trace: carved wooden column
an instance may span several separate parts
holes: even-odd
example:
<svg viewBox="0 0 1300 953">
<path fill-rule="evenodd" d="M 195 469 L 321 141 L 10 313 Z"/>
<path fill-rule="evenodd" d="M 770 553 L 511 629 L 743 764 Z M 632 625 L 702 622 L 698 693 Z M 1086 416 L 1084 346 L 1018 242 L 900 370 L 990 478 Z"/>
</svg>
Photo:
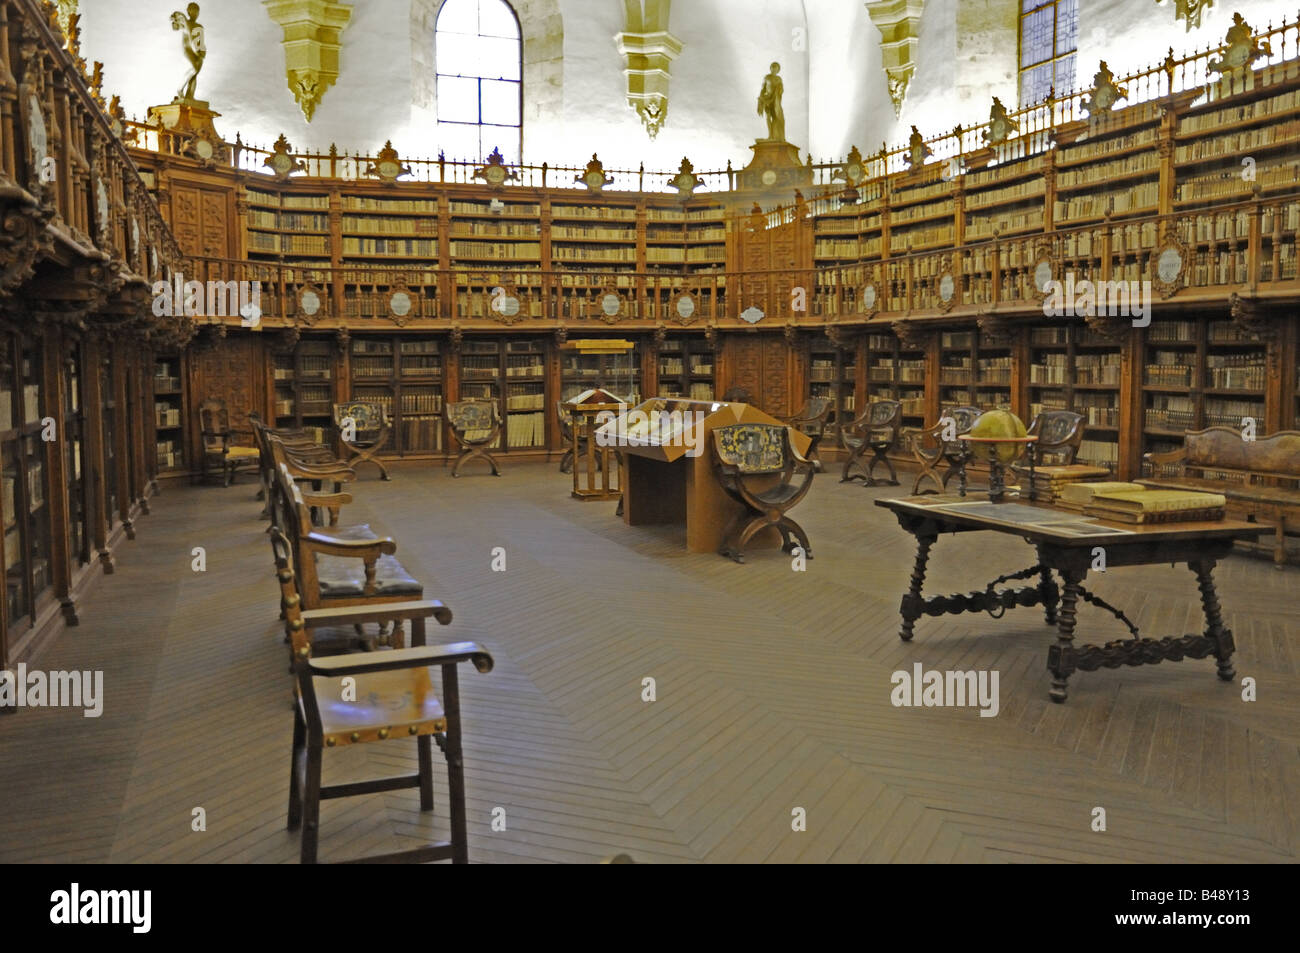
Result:
<svg viewBox="0 0 1300 953">
<path fill-rule="evenodd" d="M 83 371 L 86 381 L 83 392 L 89 396 L 84 407 L 85 423 L 84 433 L 85 451 L 84 466 L 90 482 L 88 522 L 91 546 L 106 575 L 114 571 L 113 559 L 108 549 L 108 507 L 105 477 L 106 471 L 103 394 L 105 331 L 88 335 L 85 346 L 85 367 Z"/>
<path fill-rule="evenodd" d="M 67 414 L 67 404 L 62 385 L 64 346 L 62 330 L 46 324 L 42 331 L 42 385 L 44 396 L 42 411 L 42 440 L 52 418 L 55 440 L 45 442 L 44 450 L 48 489 L 48 517 L 50 524 L 50 567 L 52 588 L 68 625 L 77 625 L 78 619 L 75 605 L 71 597 L 72 559 L 70 548 L 70 507 L 65 449 L 68 435 L 64 432 Z"/>
</svg>

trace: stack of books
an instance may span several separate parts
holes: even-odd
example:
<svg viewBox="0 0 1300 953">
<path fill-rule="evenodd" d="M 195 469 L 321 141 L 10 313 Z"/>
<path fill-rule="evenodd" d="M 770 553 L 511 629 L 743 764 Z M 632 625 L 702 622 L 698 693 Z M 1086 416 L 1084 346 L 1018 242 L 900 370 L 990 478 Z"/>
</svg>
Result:
<svg viewBox="0 0 1300 953">
<path fill-rule="evenodd" d="M 1071 464 L 1069 465 L 1051 465 L 1036 467 L 1031 482 L 1035 496 L 1045 500 L 1056 501 L 1061 497 L 1063 488 L 1082 482 L 1101 480 L 1111 475 L 1107 468 L 1083 464 Z"/>
<path fill-rule="evenodd" d="M 1191 491 L 1153 489 L 1130 483 L 1093 483 L 1064 488 L 1059 506 L 1081 512 L 1086 516 L 1127 523 L 1140 524 L 1220 520 L 1224 518 L 1226 498 L 1220 494 Z"/>
</svg>

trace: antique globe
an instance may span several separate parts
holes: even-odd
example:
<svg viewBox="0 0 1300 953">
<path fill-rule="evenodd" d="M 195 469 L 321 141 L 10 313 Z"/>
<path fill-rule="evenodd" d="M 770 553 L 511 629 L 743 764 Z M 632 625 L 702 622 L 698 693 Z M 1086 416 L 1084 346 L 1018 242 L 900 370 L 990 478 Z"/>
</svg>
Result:
<svg viewBox="0 0 1300 953">
<path fill-rule="evenodd" d="M 970 432 L 972 453 L 976 458 L 990 463 L 995 460 L 1005 466 L 1017 458 L 1023 449 L 1023 442 L 1028 433 L 1024 424 L 1014 413 L 1003 410 L 994 410 L 980 414 Z"/>
</svg>

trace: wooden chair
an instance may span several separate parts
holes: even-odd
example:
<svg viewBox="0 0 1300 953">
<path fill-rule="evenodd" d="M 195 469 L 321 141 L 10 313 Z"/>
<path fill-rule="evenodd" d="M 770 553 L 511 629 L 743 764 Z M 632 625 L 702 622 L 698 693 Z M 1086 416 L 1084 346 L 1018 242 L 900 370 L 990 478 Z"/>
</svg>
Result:
<svg viewBox="0 0 1300 953">
<path fill-rule="evenodd" d="M 383 605 L 305 610 L 290 563 L 292 547 L 284 535 L 271 536 L 288 637 L 291 644 L 295 685 L 294 722 L 287 829 L 302 830 L 300 860 L 305 864 L 317 862 L 321 800 L 413 788 L 419 788 L 421 811 L 433 811 L 432 741 L 436 741 L 447 761 L 451 840 L 363 859 L 368 862 L 424 862 L 449 859 L 456 863 L 468 863 L 467 828 L 457 665 L 468 660 L 482 674 L 493 670 L 492 655 L 472 641 L 426 646 L 425 620 L 432 617 L 442 624 L 450 623 L 451 611 L 438 601 L 403 601 Z M 322 786 L 323 750 L 351 745 L 411 738 L 416 739 L 417 774 Z M 369 623 L 402 623 L 410 620 L 413 647 L 369 654 L 320 657 L 313 654 L 312 632 L 323 627 Z M 441 669 L 442 702 L 435 690 L 434 669 Z"/>
<path fill-rule="evenodd" d="M 461 447 L 460 454 L 454 464 L 451 475 L 458 478 L 462 466 L 468 461 L 478 457 L 485 459 L 491 465 L 493 476 L 501 476 L 500 469 L 494 457 L 487 449 L 500 433 L 502 422 L 495 399 L 470 399 L 444 404 L 444 417 Z"/>
<path fill-rule="evenodd" d="M 355 472 L 331 454 L 327 457 L 302 455 L 272 432 L 265 432 L 264 436 L 267 442 L 272 461 L 271 480 L 275 481 L 282 469 L 291 483 L 308 483 L 313 493 L 323 493 L 322 487 L 327 481 L 332 484 L 332 493 L 342 493 L 343 484 L 355 481 Z M 332 512 L 332 518 L 338 514 Z"/>
<path fill-rule="evenodd" d="M 840 430 L 840 441 L 849 454 L 843 466 L 841 482 L 849 482 L 861 476 L 865 486 L 887 485 L 899 486 L 895 467 L 886 454 L 897 447 L 902 421 L 902 403 L 895 400 L 879 400 L 871 403 L 859 417 Z M 876 481 L 873 475 L 875 467 L 882 462 L 888 468 L 889 480 Z M 868 449 L 874 452 L 869 464 L 864 466 L 862 458 Z M 851 473 L 855 467 L 863 472 Z"/>
<path fill-rule="evenodd" d="M 952 477 L 961 474 L 969 457 L 969 448 L 966 442 L 954 438 L 970 431 L 981 412 L 976 407 L 958 406 L 943 411 L 938 422 L 929 428 L 912 435 L 912 450 L 920 468 L 911 491 L 912 495 L 919 495 L 921 483 L 927 478 L 938 485 L 940 489 L 925 491 L 943 493 Z M 952 440 L 944 440 L 944 434 L 950 419 L 953 423 Z M 941 479 L 938 473 L 937 468 L 942 464 L 947 464 Z M 926 446 L 930 442 L 936 444 L 933 448 Z"/>
<path fill-rule="evenodd" d="M 827 421 L 833 406 L 832 399 L 825 397 L 811 397 L 800 411 L 793 416 L 777 418 L 785 424 L 810 437 L 810 443 L 807 453 L 807 457 L 819 472 L 823 469 L 820 460 L 816 455 L 819 443 L 825 432 Z"/>
<path fill-rule="evenodd" d="M 254 446 L 237 444 L 233 442 L 236 435 L 252 437 L 251 431 L 235 431 L 230 428 L 229 415 L 225 401 L 219 398 L 209 397 L 200 404 L 200 416 L 202 450 L 201 461 L 201 476 L 205 481 L 209 476 L 210 466 L 215 463 L 224 475 L 224 485 L 228 487 L 232 484 L 235 473 L 240 469 L 257 466 L 259 458 L 258 449 Z"/>
<path fill-rule="evenodd" d="M 338 461 L 333 453 L 319 444 L 305 430 L 268 428 L 256 412 L 250 412 L 248 416 L 259 455 L 258 469 L 261 488 L 257 497 L 265 501 L 262 516 L 269 516 L 269 496 L 276 466 L 269 441 L 273 438 L 280 441 L 287 451 L 292 453 L 295 459 L 311 463 L 325 463 Z"/>
<path fill-rule="evenodd" d="M 1038 441 L 1027 445 L 1026 455 L 1032 459 L 1035 466 L 1054 465 L 1074 465 L 1086 428 L 1085 418 L 1081 414 L 1064 410 L 1040 411 L 1033 419 L 1027 431 L 1028 436 L 1038 436 Z M 1012 468 L 1016 474 L 1028 474 L 1029 467 L 1027 459 L 1024 463 L 1017 462 Z"/>
<path fill-rule="evenodd" d="M 346 494 L 315 495 L 311 498 L 322 508 L 334 507 L 329 528 L 314 526 L 307 497 L 293 480 L 287 465 L 281 467 L 276 489 L 273 527 L 281 532 L 292 544 L 292 564 L 304 608 L 314 608 L 381 604 L 423 598 L 423 588 L 395 557 L 397 547 L 394 539 L 378 536 L 367 523 L 338 527 L 337 509 L 352 499 Z"/>
<path fill-rule="evenodd" d="M 391 435 L 390 422 L 382 405 L 360 401 L 353 401 L 348 403 L 334 405 L 334 421 L 339 433 L 340 441 L 347 453 L 343 461 L 355 469 L 362 463 L 372 463 L 379 468 L 382 480 L 389 481 L 390 477 L 385 465 L 376 455 L 385 448 Z M 348 439 L 345 424 L 349 419 L 352 423 L 352 440 Z"/>
<path fill-rule="evenodd" d="M 812 557 L 807 535 L 786 513 L 807 494 L 816 471 L 813 462 L 798 453 L 790 439 L 791 428 L 785 425 L 754 423 L 744 423 L 715 428 L 713 434 L 715 474 L 728 495 L 746 507 L 748 512 L 740 515 L 728 532 L 720 554 L 744 562 L 744 547 L 755 534 L 770 526 L 776 526 L 783 538 L 783 551 L 790 552 L 794 549 L 793 535 L 808 558 Z M 776 485 L 758 488 L 755 483 L 770 483 L 773 476 L 780 477 Z M 802 483 L 792 482 L 796 472 L 804 475 Z"/>
</svg>

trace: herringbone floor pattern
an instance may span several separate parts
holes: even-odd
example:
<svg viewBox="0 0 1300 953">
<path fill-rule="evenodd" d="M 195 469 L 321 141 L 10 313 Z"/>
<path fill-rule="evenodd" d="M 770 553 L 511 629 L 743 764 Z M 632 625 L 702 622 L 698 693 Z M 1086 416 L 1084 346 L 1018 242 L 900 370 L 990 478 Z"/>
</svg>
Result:
<svg viewBox="0 0 1300 953">
<path fill-rule="evenodd" d="M 810 533 L 815 558 L 800 573 L 777 551 L 753 551 L 746 565 L 684 551 L 681 529 L 624 527 L 609 504 L 572 501 L 555 466 L 511 464 L 500 480 L 472 472 L 454 481 L 443 468 L 396 468 L 391 484 L 365 473 L 346 521 L 365 520 L 398 539 L 399 557 L 456 616 L 436 637 L 479 640 L 496 655 L 495 672 L 462 674 L 471 859 L 481 862 L 584 862 L 626 851 L 639 861 L 942 861 L 1295 862 L 1300 841 L 1300 614 L 1294 598 L 1300 570 L 1234 556 L 1217 573 L 1241 675 L 1257 679 L 1259 701 L 1247 702 L 1205 660 L 1075 675 L 1066 705 L 1049 702 L 1045 654 L 1053 636 L 1037 609 L 921 620 L 913 644 L 897 639 L 897 606 L 913 560 L 911 540 L 872 499 L 900 488 L 861 489 L 824 474 L 795 514 Z M 284 830 L 291 731 L 290 686 L 269 549 L 247 479 L 230 489 L 169 486 L 118 556 L 118 574 L 102 583 L 39 667 L 105 671 L 105 714 L 92 720 L 73 710 L 31 709 L 0 719 L 0 861 L 294 862 L 298 841 Z M 339 859 L 445 837 L 445 775 L 438 775 L 436 813 L 420 814 L 414 790 L 324 803 L 321 859 Z M 1197 631 L 1202 625 L 1191 572 L 1160 567 L 1091 575 L 1089 585 L 1155 636 Z M 974 708 L 893 708 L 890 674 L 919 662 L 927 669 L 988 669 L 1000 672 L 1000 714 L 982 719 Z M 939 540 L 926 592 L 965 592 L 1032 561 L 1032 550 L 1013 538 L 976 534 Z M 414 771 L 414 743 L 396 741 L 325 753 L 326 782 Z M 1126 634 L 1115 621 L 1086 605 L 1081 611 L 1081 640 L 1097 643 Z M 191 571 L 192 547 L 206 548 L 207 572 Z M 490 571 L 495 546 L 506 550 L 506 572 Z M 642 701 L 643 678 L 655 678 L 657 701 Z M 1094 807 L 1106 809 L 1106 831 L 1091 830 Z M 805 809 L 807 830 L 792 831 L 793 809 Z M 205 809 L 206 831 L 191 830 L 194 808 Z M 494 808 L 504 808 L 505 830 L 493 830 Z"/>
</svg>

